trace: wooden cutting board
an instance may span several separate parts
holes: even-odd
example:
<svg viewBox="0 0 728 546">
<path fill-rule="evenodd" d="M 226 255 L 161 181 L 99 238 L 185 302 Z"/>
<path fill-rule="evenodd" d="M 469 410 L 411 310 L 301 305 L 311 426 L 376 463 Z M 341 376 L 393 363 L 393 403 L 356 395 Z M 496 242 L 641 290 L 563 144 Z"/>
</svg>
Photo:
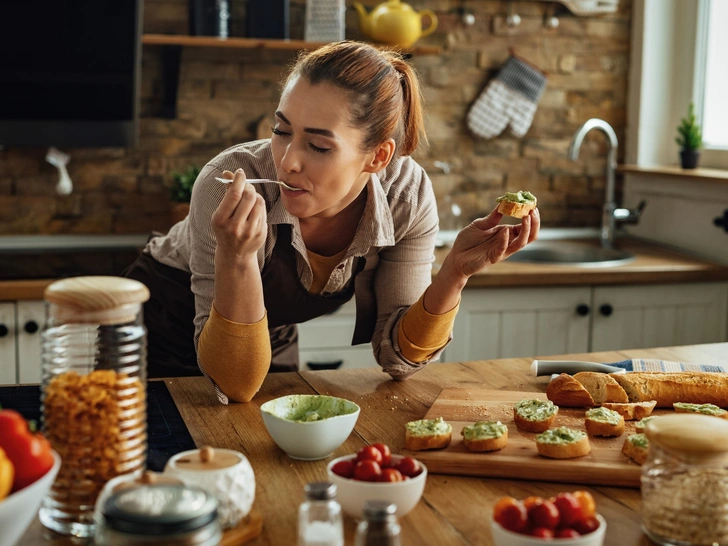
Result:
<svg viewBox="0 0 728 546">
<path fill-rule="evenodd" d="M 405 453 L 425 463 L 430 473 L 463 475 L 598 485 L 640 487 L 641 467 L 630 461 L 620 451 L 627 435 L 635 432 L 636 421 L 627 421 L 625 433 L 618 438 L 603 438 L 589 437 L 592 452 L 584 457 L 563 460 L 549 459 L 538 455 L 534 439 L 537 434 L 517 430 L 513 420 L 513 404 L 525 398 L 534 398 L 546 400 L 546 394 L 509 391 L 497 391 L 474 388 L 444 388 L 424 418 L 431 419 L 441 417 L 453 426 L 452 442 L 446 449 Z M 479 420 L 499 420 L 510 428 L 508 445 L 500 451 L 482 453 L 470 452 L 462 443 L 461 429 Z M 584 413 L 586 408 L 561 408 L 552 427 L 565 426 L 584 431 Z M 655 410 L 655 415 L 671 412 L 670 410 Z"/>
</svg>

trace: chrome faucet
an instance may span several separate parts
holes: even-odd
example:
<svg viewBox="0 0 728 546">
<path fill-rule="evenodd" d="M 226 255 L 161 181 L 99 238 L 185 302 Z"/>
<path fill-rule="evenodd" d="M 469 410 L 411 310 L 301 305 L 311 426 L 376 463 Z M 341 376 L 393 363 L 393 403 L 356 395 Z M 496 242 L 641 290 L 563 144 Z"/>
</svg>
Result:
<svg viewBox="0 0 728 546">
<path fill-rule="evenodd" d="M 604 132 L 608 140 L 607 174 L 606 178 L 605 199 L 602 211 L 602 222 L 600 236 L 602 247 L 613 248 L 617 220 L 623 223 L 637 223 L 646 204 L 643 200 L 635 210 L 618 208 L 615 201 L 615 172 L 617 165 L 617 156 L 618 140 L 615 132 L 609 123 L 601 119 L 593 118 L 585 122 L 575 133 L 568 151 L 568 158 L 573 161 L 577 161 L 581 145 L 587 133 L 593 129 L 598 129 Z"/>
</svg>

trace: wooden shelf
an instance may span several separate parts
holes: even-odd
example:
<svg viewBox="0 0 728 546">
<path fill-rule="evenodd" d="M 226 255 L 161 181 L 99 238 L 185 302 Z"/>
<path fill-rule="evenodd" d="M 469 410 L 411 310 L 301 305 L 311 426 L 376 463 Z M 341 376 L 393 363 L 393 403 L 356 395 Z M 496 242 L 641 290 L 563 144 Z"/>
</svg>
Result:
<svg viewBox="0 0 728 546">
<path fill-rule="evenodd" d="M 617 172 L 637 175 L 658 176 L 699 179 L 701 180 L 728 183 L 728 170 L 702 168 L 692 169 L 683 169 L 678 166 L 642 166 L 625 164 L 617 166 Z"/>
<path fill-rule="evenodd" d="M 142 44 L 149 45 L 180 46 L 249 49 L 294 50 L 309 49 L 315 49 L 325 45 L 325 42 L 309 42 L 301 40 L 268 39 L 254 38 L 241 38 L 237 37 L 227 38 L 222 38 L 207 36 L 170 35 L 154 34 L 144 34 L 142 38 Z M 417 46 L 403 51 L 413 55 L 439 55 L 442 51 L 441 47 L 432 46 Z"/>
</svg>

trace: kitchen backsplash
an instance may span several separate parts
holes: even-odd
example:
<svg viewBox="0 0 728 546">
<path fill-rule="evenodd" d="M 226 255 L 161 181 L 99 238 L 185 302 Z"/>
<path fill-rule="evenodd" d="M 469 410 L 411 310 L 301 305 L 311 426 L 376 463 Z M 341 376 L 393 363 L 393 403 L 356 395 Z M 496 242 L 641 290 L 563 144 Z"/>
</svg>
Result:
<svg viewBox="0 0 728 546">
<path fill-rule="evenodd" d="M 623 146 L 624 136 L 632 0 L 621 0 L 618 13 L 600 17 L 577 17 L 557 3 L 519 1 L 513 3 L 522 23 L 511 30 L 505 23 L 509 2 L 490 0 L 464 3 L 476 18 L 473 26 L 465 26 L 455 11 L 455 0 L 411 0 L 414 9 L 433 9 L 440 19 L 437 31 L 421 43 L 444 46 L 441 55 L 415 55 L 412 61 L 420 74 L 424 85 L 429 146 L 420 148 L 416 156 L 432 177 L 438 200 L 449 194 L 460 207 L 464 222 L 493 208 L 495 198 L 506 190 L 528 189 L 537 195 L 545 226 L 599 226 L 603 198 L 606 145 L 601 135 L 590 135 L 577 162 L 571 162 L 565 157 L 572 134 L 583 121 L 595 116 L 612 123 Z M 46 149 L 8 148 L 0 151 L 0 234 L 73 233 L 138 233 L 166 229 L 170 226 L 168 192 L 171 172 L 194 164 L 199 166 L 232 144 L 254 139 L 259 122 L 275 110 L 282 78 L 298 53 L 285 51 L 185 47 L 182 52 L 176 120 L 158 117 L 162 102 L 162 47 L 147 45 L 143 47 L 140 136 L 138 148 L 66 149 L 61 141 L 55 145 L 72 156 L 68 168 L 75 187 L 71 196 L 58 196 L 54 191 L 58 171 L 44 161 Z M 468 110 L 508 56 L 508 48 L 548 73 L 548 84 L 528 133 L 520 140 L 506 132 L 492 140 L 482 140 L 470 134 L 464 121 Z M 144 33 L 186 34 L 188 27 L 187 0 L 144 0 Z M 291 38 L 302 39 L 305 0 L 291 0 Z M 241 36 L 245 27 L 245 2 L 232 0 L 231 36 Z M 347 10 L 347 38 L 360 38 L 354 9 Z M 544 27 L 544 10 L 551 4 L 560 23 L 556 30 Z M 370 8 L 378 4 L 378 0 L 362 2 Z"/>
</svg>

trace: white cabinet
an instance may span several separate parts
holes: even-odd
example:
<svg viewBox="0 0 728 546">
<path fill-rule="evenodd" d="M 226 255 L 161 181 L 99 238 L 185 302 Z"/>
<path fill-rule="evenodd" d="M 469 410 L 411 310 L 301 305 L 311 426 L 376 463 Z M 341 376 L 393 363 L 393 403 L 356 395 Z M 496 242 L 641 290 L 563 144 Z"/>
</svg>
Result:
<svg viewBox="0 0 728 546">
<path fill-rule="evenodd" d="M 447 347 L 443 361 L 459 361 L 603 351 L 728 341 L 728 284 L 724 282 L 656 285 L 580 286 L 566 288 L 470 289 L 464 291 L 460 309 L 455 321 L 452 343 Z"/>
<path fill-rule="evenodd" d="M 40 333 L 45 317 L 44 303 L 40 301 L 19 301 L 17 302 L 0 302 L 0 384 L 33 383 L 40 383 Z"/>
</svg>

